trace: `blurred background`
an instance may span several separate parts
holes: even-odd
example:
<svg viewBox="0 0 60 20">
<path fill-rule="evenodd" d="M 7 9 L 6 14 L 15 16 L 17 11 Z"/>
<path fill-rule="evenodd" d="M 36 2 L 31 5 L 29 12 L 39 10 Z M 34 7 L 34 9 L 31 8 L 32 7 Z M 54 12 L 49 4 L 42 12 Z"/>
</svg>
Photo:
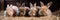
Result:
<svg viewBox="0 0 60 20">
<path fill-rule="evenodd" d="M 60 9 L 60 0 L 0 0 L 0 11 L 3 10 L 5 10 L 8 3 L 9 4 L 10 3 L 15 4 L 16 2 L 21 3 L 25 3 L 26 6 L 30 7 L 29 4 L 30 3 L 35 4 L 33 3 L 37 3 L 37 6 L 40 6 L 40 1 L 44 2 L 44 4 L 48 4 L 47 3 L 52 1 L 53 3 L 51 7 L 50 8 L 52 12 L 56 11 Z"/>
</svg>

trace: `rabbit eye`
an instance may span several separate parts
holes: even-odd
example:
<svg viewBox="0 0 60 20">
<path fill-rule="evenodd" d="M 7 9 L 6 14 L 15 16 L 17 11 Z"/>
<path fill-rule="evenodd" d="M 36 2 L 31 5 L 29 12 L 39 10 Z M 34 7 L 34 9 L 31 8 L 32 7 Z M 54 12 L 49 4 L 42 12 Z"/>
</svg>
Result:
<svg viewBox="0 0 60 20">
<path fill-rule="evenodd" d="M 46 10 L 47 12 L 47 9 Z"/>
</svg>

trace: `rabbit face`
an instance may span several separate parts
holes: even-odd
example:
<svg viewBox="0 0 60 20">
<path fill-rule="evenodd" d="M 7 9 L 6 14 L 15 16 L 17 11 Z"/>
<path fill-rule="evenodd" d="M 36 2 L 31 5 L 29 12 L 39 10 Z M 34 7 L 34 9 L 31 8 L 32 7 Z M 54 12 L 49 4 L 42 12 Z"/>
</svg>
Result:
<svg viewBox="0 0 60 20">
<path fill-rule="evenodd" d="M 6 11 L 8 15 L 13 16 L 14 14 L 14 17 L 16 13 L 17 15 L 19 12 L 18 7 L 17 6 L 13 6 L 11 3 L 10 7 L 8 4 L 6 10 Z"/>
<path fill-rule="evenodd" d="M 30 2 L 30 10 L 29 15 L 31 16 L 35 16 L 35 15 L 37 11 L 36 2 L 33 6 Z"/>
<path fill-rule="evenodd" d="M 42 6 L 40 10 L 47 10 L 48 9 L 47 6 Z"/>
<path fill-rule="evenodd" d="M 20 11 L 20 15 L 24 16 L 26 12 L 26 8 L 24 4 L 25 4 L 24 2 L 20 8 L 19 7 Z"/>
<path fill-rule="evenodd" d="M 14 12 L 12 8 L 8 5 L 7 6 L 6 11 L 8 15 L 12 16 Z"/>
<path fill-rule="evenodd" d="M 33 6 L 30 2 L 30 10 L 35 11 L 37 11 L 36 2 Z"/>
<path fill-rule="evenodd" d="M 46 5 L 44 5 L 44 3 L 40 1 L 41 5 L 41 7 L 40 11 L 45 15 L 48 14 L 46 15 L 51 15 L 52 12 L 49 10 L 50 5 L 51 7 L 52 2 L 50 2 Z"/>
<path fill-rule="evenodd" d="M 52 2 L 50 2 L 46 5 L 44 5 L 44 3 L 40 1 L 41 5 L 41 10 L 45 10 L 49 9 L 50 5 L 51 7 Z"/>
</svg>

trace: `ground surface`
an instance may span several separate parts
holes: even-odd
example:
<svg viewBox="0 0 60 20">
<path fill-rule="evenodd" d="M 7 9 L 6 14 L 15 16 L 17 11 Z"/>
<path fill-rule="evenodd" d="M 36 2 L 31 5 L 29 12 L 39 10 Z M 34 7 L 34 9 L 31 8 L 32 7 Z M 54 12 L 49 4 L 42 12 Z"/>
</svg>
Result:
<svg viewBox="0 0 60 20">
<path fill-rule="evenodd" d="M 52 15 L 52 17 L 47 16 L 43 17 L 4 17 L 3 14 L 4 16 L 3 11 L 1 11 L 0 14 L 0 20 L 60 20 L 58 16 Z"/>
</svg>

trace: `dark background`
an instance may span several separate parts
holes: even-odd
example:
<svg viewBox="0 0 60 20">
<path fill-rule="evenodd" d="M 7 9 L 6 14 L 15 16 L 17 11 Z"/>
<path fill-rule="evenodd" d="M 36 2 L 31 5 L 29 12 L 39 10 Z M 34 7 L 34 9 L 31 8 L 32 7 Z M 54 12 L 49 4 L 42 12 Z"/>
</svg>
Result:
<svg viewBox="0 0 60 20">
<path fill-rule="evenodd" d="M 29 7 L 29 3 L 33 3 L 31 4 L 37 3 L 37 6 L 40 6 L 40 1 L 44 2 L 44 4 L 48 4 L 47 3 L 52 1 L 53 3 L 49 9 L 51 9 L 52 12 L 56 11 L 60 9 L 60 0 L 4 0 L 4 11 L 8 3 L 13 2 L 20 2 L 18 3 L 22 2 L 21 3 L 25 2 L 27 4 L 25 5 Z"/>
</svg>

